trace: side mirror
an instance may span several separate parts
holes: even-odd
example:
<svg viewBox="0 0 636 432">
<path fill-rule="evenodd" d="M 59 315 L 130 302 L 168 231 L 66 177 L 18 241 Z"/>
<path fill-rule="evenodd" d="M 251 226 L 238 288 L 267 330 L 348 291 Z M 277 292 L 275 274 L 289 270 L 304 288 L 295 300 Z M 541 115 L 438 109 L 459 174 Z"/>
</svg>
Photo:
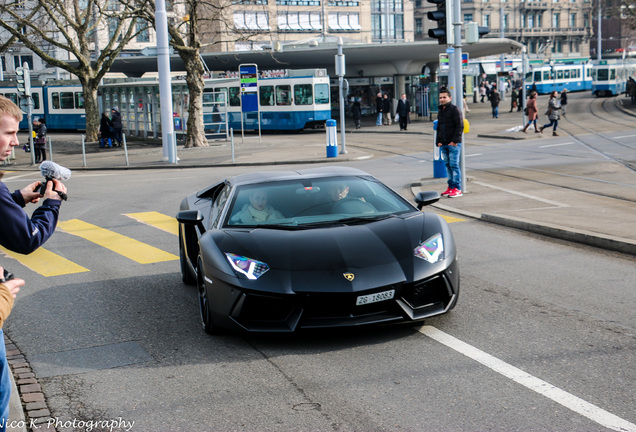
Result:
<svg viewBox="0 0 636 432">
<path fill-rule="evenodd" d="M 180 223 L 185 225 L 198 226 L 202 235 L 205 231 L 205 227 L 204 229 L 202 222 L 204 218 L 199 210 L 185 210 L 177 213 L 176 219 Z"/>
<path fill-rule="evenodd" d="M 432 204 L 440 200 L 440 193 L 433 191 L 424 191 L 418 193 L 415 197 L 415 201 L 417 205 L 418 210 L 420 210 L 425 206 Z"/>
</svg>

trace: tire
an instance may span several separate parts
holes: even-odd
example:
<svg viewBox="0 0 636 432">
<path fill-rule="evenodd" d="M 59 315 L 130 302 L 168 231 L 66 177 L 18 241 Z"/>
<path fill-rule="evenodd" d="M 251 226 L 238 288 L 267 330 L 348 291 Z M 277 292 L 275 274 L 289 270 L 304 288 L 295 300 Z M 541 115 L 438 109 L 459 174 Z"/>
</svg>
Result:
<svg viewBox="0 0 636 432">
<path fill-rule="evenodd" d="M 210 301 L 202 266 L 201 258 L 199 257 L 197 264 L 197 287 L 200 315 L 203 329 L 208 334 L 213 335 L 219 333 L 219 329 L 213 322 L 210 310 Z"/>
<path fill-rule="evenodd" d="M 196 285 L 196 278 L 192 274 L 188 267 L 186 254 L 183 246 L 182 235 L 182 231 L 180 226 L 179 228 L 179 254 L 181 275 L 183 283 L 187 285 Z"/>
</svg>

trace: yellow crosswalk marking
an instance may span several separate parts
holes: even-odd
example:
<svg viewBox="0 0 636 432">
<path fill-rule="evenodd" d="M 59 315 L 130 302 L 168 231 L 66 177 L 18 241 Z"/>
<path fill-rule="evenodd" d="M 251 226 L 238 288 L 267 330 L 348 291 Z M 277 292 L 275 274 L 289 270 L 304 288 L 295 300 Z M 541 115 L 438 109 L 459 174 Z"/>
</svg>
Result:
<svg viewBox="0 0 636 432">
<path fill-rule="evenodd" d="M 31 270 L 40 274 L 46 277 L 65 275 L 84 272 L 88 272 L 89 270 L 62 257 L 43 248 L 38 249 L 29 255 L 25 255 L 9 251 L 1 247 L 0 249 L 4 254 L 16 260 Z"/>
<path fill-rule="evenodd" d="M 447 223 L 451 223 L 465 221 L 465 219 L 458 218 L 450 216 L 442 215 L 440 215 Z"/>
<path fill-rule="evenodd" d="M 120 234 L 114 232 L 82 221 L 77 219 L 67 221 L 58 223 L 58 227 L 67 233 L 72 234 L 106 248 L 137 262 L 143 264 L 177 260 L 177 256 Z"/>
<path fill-rule="evenodd" d="M 152 211 L 150 212 L 129 213 L 125 215 L 141 223 L 149 225 L 167 232 L 171 234 L 178 235 L 178 223 L 175 217 L 171 217 L 157 212 Z"/>
</svg>

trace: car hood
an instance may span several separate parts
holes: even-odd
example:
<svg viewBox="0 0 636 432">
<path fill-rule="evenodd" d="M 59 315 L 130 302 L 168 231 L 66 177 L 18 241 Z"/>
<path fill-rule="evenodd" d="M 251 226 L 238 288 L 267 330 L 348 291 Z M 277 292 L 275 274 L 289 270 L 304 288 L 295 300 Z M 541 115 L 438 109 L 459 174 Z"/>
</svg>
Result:
<svg viewBox="0 0 636 432">
<path fill-rule="evenodd" d="M 258 280 L 258 285 L 266 289 L 281 287 L 287 292 L 316 292 L 325 291 L 348 292 L 390 285 L 414 279 L 415 265 L 421 266 L 429 263 L 414 258 L 414 250 L 422 241 L 442 230 L 442 220 L 435 214 L 418 213 L 409 217 L 392 217 L 388 219 L 366 223 L 299 230 L 258 229 L 248 230 L 228 230 L 224 239 L 219 246 L 223 252 L 235 253 L 265 262 L 271 269 Z"/>
</svg>

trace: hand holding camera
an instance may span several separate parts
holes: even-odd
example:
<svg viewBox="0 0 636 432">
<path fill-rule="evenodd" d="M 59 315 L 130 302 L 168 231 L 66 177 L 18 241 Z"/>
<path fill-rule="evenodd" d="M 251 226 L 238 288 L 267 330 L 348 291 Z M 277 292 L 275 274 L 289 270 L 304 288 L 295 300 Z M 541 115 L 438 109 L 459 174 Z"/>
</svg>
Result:
<svg viewBox="0 0 636 432">
<path fill-rule="evenodd" d="M 20 290 L 20 287 L 24 285 L 25 281 L 21 279 L 16 279 L 12 273 L 4 269 L 0 265 L 0 268 L 3 272 L 3 276 L 0 280 L 0 284 L 1 283 L 6 286 L 14 299 L 15 299 L 17 294 Z"/>
</svg>

